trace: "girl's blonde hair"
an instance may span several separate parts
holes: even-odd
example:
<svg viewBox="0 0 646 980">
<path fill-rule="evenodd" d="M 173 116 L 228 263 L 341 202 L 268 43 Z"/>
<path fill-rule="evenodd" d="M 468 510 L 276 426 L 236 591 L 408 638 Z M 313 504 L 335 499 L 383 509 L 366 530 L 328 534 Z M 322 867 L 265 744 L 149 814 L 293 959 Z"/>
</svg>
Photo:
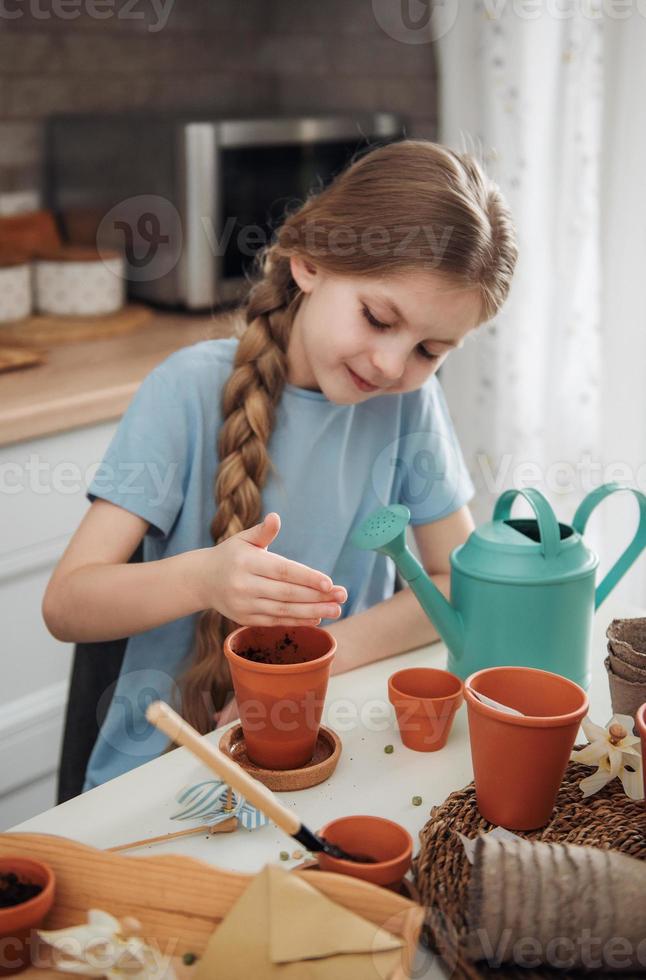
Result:
<svg viewBox="0 0 646 980">
<path fill-rule="evenodd" d="M 356 160 L 325 189 L 311 195 L 302 207 L 288 215 L 258 259 L 260 275 L 250 291 L 244 308 L 246 324 L 222 398 L 223 420 L 218 439 L 219 464 L 214 485 L 216 512 L 209 531 L 215 544 L 261 521 L 262 493 L 270 467 L 268 443 L 288 371 L 287 351 L 291 327 L 303 296 L 291 274 L 290 257 L 297 255 L 331 274 L 351 276 L 386 276 L 420 269 L 445 277 L 454 286 L 480 290 L 482 322 L 495 315 L 507 296 L 518 254 L 510 213 L 496 185 L 488 179 L 474 159 L 428 141 L 406 140 L 371 150 Z M 232 685 L 222 641 L 236 625 L 214 610 L 206 610 L 199 619 L 194 659 L 180 680 L 183 716 L 202 733 L 213 729 L 213 711 L 221 708 Z"/>
</svg>

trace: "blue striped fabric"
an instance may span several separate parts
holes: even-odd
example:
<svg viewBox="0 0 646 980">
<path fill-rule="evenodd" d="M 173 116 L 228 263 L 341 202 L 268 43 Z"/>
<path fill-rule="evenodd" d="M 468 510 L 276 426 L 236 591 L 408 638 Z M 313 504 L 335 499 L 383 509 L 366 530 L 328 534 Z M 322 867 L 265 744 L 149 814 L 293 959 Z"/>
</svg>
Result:
<svg viewBox="0 0 646 980">
<path fill-rule="evenodd" d="M 260 811 L 247 802 L 244 797 L 234 791 L 225 783 L 220 780 L 209 779 L 183 788 L 177 796 L 177 801 L 182 807 L 178 812 L 172 815 L 170 819 L 205 821 L 213 825 L 236 816 L 241 826 L 248 830 L 254 830 L 269 823 L 268 818 Z M 226 809 L 228 793 L 231 792 L 233 809 Z"/>
</svg>

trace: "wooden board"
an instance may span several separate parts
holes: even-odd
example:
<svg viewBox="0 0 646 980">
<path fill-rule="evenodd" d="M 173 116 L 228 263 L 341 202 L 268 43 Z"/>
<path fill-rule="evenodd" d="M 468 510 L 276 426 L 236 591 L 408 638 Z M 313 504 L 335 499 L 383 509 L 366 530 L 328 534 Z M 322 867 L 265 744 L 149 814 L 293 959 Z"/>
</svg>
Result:
<svg viewBox="0 0 646 980">
<path fill-rule="evenodd" d="M 93 317 L 89 316 L 70 317 L 37 315 L 28 317 L 23 320 L 0 324 L 0 346 L 4 343 L 28 347 L 45 347 L 81 341 L 105 339 L 131 333 L 151 324 L 154 320 L 152 309 L 138 304 L 129 304 L 114 314 Z"/>
<path fill-rule="evenodd" d="M 44 363 L 46 359 L 43 352 L 19 347 L 0 346 L 0 373 L 18 370 L 39 365 Z"/>
<path fill-rule="evenodd" d="M 86 913 L 91 908 L 100 908 L 119 918 L 131 915 L 141 922 L 143 935 L 148 942 L 157 942 L 163 951 L 174 951 L 179 964 L 185 951 L 201 955 L 213 931 L 251 881 L 254 875 L 227 871 L 198 860 L 178 855 L 150 857 L 126 856 L 96 849 L 60 836 L 23 833 L 2 833 L 0 837 L 0 856 L 21 855 L 44 861 L 53 868 L 56 878 L 56 899 L 42 928 L 56 929 L 86 921 Z M 410 964 L 415 952 L 424 915 L 424 908 L 390 891 L 350 877 L 327 872 L 293 871 L 333 901 L 379 925 L 386 924 L 388 931 L 405 939 Z M 19 975 L 27 980 L 48 980 L 62 977 L 61 973 L 33 967 Z M 190 976 L 190 969 L 177 970 L 179 976 Z M 407 974 L 399 970 L 395 980 L 402 980 Z"/>
<path fill-rule="evenodd" d="M 47 352 L 47 362 L 32 371 L 12 372 L 0 376 L 0 445 L 6 445 L 118 418 L 122 415 L 143 379 L 170 354 L 183 347 L 217 337 L 231 336 L 232 331 L 227 321 L 207 316 L 155 312 L 144 328 L 123 336 L 68 344 L 52 345 Z"/>
</svg>

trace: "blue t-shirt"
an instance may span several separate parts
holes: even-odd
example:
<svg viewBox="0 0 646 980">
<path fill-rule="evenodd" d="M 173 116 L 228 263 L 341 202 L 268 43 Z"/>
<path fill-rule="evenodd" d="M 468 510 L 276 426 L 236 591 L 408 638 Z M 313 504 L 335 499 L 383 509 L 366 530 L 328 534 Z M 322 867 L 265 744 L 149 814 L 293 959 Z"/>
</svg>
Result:
<svg viewBox="0 0 646 980">
<path fill-rule="evenodd" d="M 408 394 L 377 396 L 357 405 L 336 405 L 322 393 L 285 385 L 268 448 L 273 466 L 262 493 L 263 515 L 275 510 L 281 517 L 281 531 L 268 549 L 326 573 L 349 593 L 341 615 L 355 614 L 393 595 L 395 565 L 383 555 L 351 547 L 349 534 L 372 510 L 395 501 L 410 507 L 413 524 L 428 523 L 451 514 L 471 498 L 473 490 L 437 378 L 431 377 L 420 390 Z M 87 493 L 90 501 L 100 497 L 144 518 L 150 526 L 143 543 L 144 561 L 156 560 L 213 545 L 209 530 L 215 511 L 214 492 L 218 432 L 222 423 L 221 392 L 232 368 L 237 338 L 204 341 L 174 353 L 143 381 L 124 416 Z M 168 743 L 166 737 L 146 722 L 145 709 L 157 697 L 178 704 L 176 679 L 190 661 L 198 615 L 185 617 L 129 638 L 115 692 L 88 764 L 84 791 L 158 756 Z"/>
</svg>

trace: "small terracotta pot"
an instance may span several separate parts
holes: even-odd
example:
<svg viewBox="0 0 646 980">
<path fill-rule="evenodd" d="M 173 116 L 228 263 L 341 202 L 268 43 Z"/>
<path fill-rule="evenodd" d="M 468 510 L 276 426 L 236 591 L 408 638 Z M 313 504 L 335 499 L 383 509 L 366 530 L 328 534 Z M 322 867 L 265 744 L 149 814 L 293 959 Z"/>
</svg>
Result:
<svg viewBox="0 0 646 980">
<path fill-rule="evenodd" d="M 225 639 L 224 652 L 229 663 L 249 760 L 262 768 L 280 770 L 296 769 L 305 765 L 311 760 L 316 744 L 332 661 L 336 650 L 336 641 L 329 632 L 319 627 L 302 626 L 292 627 L 240 627 Z M 256 660 L 240 655 L 246 651 L 251 651 Z"/>
<path fill-rule="evenodd" d="M 635 720 L 637 731 L 641 740 L 642 764 L 642 772 L 643 776 L 645 800 L 646 800 L 646 702 L 638 709 Z"/>
<path fill-rule="evenodd" d="M 587 693 L 574 682 L 560 675 L 538 669 L 522 667 L 497 667 L 481 670 L 471 675 L 465 683 L 471 749 L 478 806 L 481 815 L 490 822 L 512 830 L 529 830 L 542 827 L 549 822 L 557 795 L 581 722 L 589 710 Z M 523 713 L 524 717 L 508 714 L 480 702 L 473 694 L 474 690 Z"/>
<path fill-rule="evenodd" d="M 416 751 L 437 751 L 446 745 L 455 714 L 464 700 L 464 686 L 462 680 L 447 671 L 433 668 L 412 668 L 399 671 L 389 677 L 388 683 L 389 699 L 395 708 L 401 739 L 405 746 Z"/>
<path fill-rule="evenodd" d="M 0 858 L 0 874 L 15 873 L 19 879 L 43 886 L 41 892 L 30 899 L 17 905 L 0 909 L 0 976 L 8 976 L 20 972 L 30 964 L 30 930 L 40 925 L 51 908 L 54 900 L 55 878 L 53 870 L 46 864 L 32 859 L 20 857 Z"/>
<path fill-rule="evenodd" d="M 338 859 L 319 851 L 315 855 L 322 870 L 331 871 L 352 876 L 384 887 L 397 887 L 410 867 L 412 861 L 413 839 L 406 829 L 396 823 L 385 818 L 363 815 L 355 815 L 339 818 L 328 823 L 318 831 L 320 835 L 351 853 L 362 854 L 375 859 L 375 863 L 362 863 Z"/>
</svg>

